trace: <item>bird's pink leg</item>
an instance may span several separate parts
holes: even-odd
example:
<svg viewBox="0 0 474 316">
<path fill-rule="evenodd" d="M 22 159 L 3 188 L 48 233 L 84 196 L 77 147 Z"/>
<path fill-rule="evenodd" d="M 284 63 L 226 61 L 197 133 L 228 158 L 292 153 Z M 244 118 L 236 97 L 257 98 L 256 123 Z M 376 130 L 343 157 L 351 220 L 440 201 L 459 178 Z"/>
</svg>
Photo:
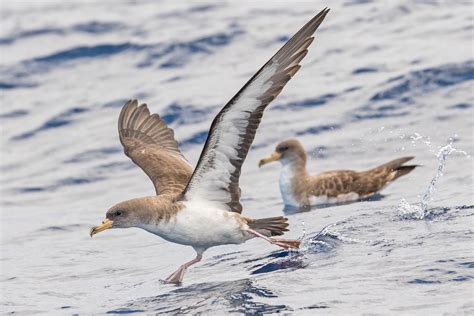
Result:
<svg viewBox="0 0 474 316">
<path fill-rule="evenodd" d="M 268 237 L 256 231 L 251 229 L 247 229 L 247 231 L 257 236 L 258 237 L 262 238 L 269 242 L 269 243 L 277 245 L 285 249 L 296 248 L 298 248 L 299 244 L 299 241 L 287 240 L 288 241 L 282 240 L 276 240 Z"/>
<path fill-rule="evenodd" d="M 202 254 L 198 254 L 194 259 L 180 266 L 180 268 L 170 275 L 165 281 L 166 283 L 170 283 L 177 284 L 181 283 L 185 272 L 187 268 L 194 264 L 202 260 Z"/>
</svg>

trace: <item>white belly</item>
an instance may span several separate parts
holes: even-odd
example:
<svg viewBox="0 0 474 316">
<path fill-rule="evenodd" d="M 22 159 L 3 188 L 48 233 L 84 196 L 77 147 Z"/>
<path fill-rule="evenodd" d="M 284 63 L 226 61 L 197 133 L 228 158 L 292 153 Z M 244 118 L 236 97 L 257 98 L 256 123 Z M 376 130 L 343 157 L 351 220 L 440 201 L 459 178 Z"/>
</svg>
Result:
<svg viewBox="0 0 474 316">
<path fill-rule="evenodd" d="M 292 185 L 293 171 L 290 164 L 283 164 L 282 167 L 279 180 L 280 191 L 285 205 L 294 206 L 299 206 L 299 204 L 296 200 L 293 194 Z"/>
<path fill-rule="evenodd" d="M 157 226 L 147 225 L 142 228 L 167 240 L 175 243 L 192 246 L 196 248 L 206 249 L 213 246 L 228 244 L 236 244 L 244 242 L 246 239 L 242 230 L 242 224 L 239 220 L 240 215 L 238 214 L 219 209 L 214 206 L 203 203 L 189 202 L 185 202 L 185 208 L 178 212 L 177 216 L 171 219 L 167 222 L 160 222 Z"/>
</svg>

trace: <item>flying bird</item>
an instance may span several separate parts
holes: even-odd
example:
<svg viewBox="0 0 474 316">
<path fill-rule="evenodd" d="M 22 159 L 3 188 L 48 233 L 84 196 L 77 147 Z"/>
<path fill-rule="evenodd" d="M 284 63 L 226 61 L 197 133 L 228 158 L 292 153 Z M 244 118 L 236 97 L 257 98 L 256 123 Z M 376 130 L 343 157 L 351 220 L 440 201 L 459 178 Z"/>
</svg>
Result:
<svg viewBox="0 0 474 316">
<path fill-rule="evenodd" d="M 351 170 L 339 170 L 324 172 L 317 175 L 311 176 L 306 169 L 307 155 L 301 143 L 295 139 L 291 139 L 280 142 L 276 147 L 274 152 L 268 157 L 260 160 L 259 167 L 274 161 L 279 161 L 282 165 L 279 182 L 280 190 L 285 205 L 295 207 L 307 207 L 319 203 L 339 203 L 355 201 L 371 197 L 396 179 L 407 174 L 417 167 L 417 165 L 405 165 L 403 164 L 415 157 L 405 157 L 394 160 L 369 170 L 359 172 Z"/>
<path fill-rule="evenodd" d="M 154 184 L 156 195 L 138 198 L 118 203 L 107 211 L 105 221 L 90 230 L 90 236 L 111 228 L 138 227 L 172 242 L 193 247 L 196 252 L 196 258 L 182 265 L 164 281 L 171 283 L 181 283 L 185 272 L 190 266 L 200 261 L 205 250 L 211 247 L 226 244 L 239 244 L 256 237 L 262 238 L 271 243 L 284 248 L 298 248 L 300 242 L 296 240 L 288 240 L 273 238 L 284 234 L 288 229 L 287 218 L 281 216 L 261 219 L 255 219 L 242 216 L 239 181 L 242 166 L 251 145 L 265 109 L 277 96 L 286 84 L 300 68 L 299 62 L 305 57 L 314 38 L 313 35 L 330 10 L 326 8 L 304 25 L 237 93 L 221 110 L 213 120 L 203 149 L 196 167 L 194 171 L 180 150 L 173 132 L 157 114 L 150 114 L 146 104 L 139 105 L 136 100 L 127 102 L 120 114 L 118 122 L 119 137 L 124 149 L 125 154 L 147 174 Z"/>
</svg>

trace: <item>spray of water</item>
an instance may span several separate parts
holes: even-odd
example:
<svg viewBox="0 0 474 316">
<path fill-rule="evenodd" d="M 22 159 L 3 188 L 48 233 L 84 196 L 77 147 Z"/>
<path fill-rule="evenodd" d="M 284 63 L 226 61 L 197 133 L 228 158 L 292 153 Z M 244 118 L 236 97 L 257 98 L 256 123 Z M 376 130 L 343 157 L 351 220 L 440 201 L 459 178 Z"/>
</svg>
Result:
<svg viewBox="0 0 474 316">
<path fill-rule="evenodd" d="M 406 199 L 402 199 L 397 210 L 402 218 L 415 219 L 424 219 L 430 212 L 429 206 L 432 201 L 437 184 L 444 173 L 444 169 L 448 158 L 452 153 L 458 153 L 468 157 L 470 156 L 465 151 L 459 150 L 453 147 L 454 138 L 450 138 L 448 144 L 440 148 L 436 154 L 438 161 L 437 171 L 423 195 L 420 203 L 411 205 Z M 421 136 L 420 134 L 416 134 L 412 137 L 412 141 L 420 140 L 430 147 L 432 146 L 429 138 Z"/>
<path fill-rule="evenodd" d="M 301 245 L 300 246 L 299 251 L 304 253 L 305 252 L 307 251 L 306 234 L 306 228 L 304 220 L 301 221 L 302 229 L 302 236 L 298 239 L 301 241 Z M 290 249 L 290 255 L 292 250 L 293 249 Z"/>
</svg>

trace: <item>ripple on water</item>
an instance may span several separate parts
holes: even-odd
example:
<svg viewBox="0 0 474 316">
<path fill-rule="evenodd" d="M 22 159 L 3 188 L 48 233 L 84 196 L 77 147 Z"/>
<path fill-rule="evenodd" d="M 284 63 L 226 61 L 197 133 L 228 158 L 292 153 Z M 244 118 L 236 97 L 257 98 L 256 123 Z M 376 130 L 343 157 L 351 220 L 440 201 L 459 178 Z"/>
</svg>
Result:
<svg viewBox="0 0 474 316">
<path fill-rule="evenodd" d="M 15 110 L 13 111 L 1 114 L 0 115 L 0 119 L 9 119 L 16 118 L 24 116 L 26 116 L 29 112 L 25 110 Z M 0 89 L 2 88 L 2 84 L 0 82 Z"/>
<path fill-rule="evenodd" d="M 123 307 L 108 311 L 109 314 L 115 314 L 141 312 L 145 311 L 150 312 L 176 314 L 198 314 L 215 313 L 220 310 L 224 310 L 228 313 L 261 314 L 291 311 L 291 308 L 283 304 L 277 304 L 273 305 L 256 301 L 259 298 L 276 298 L 277 296 L 274 292 L 259 286 L 255 281 L 248 279 L 243 279 L 231 281 L 206 283 L 195 284 L 185 287 L 176 289 L 164 294 L 152 297 L 141 298 L 127 304 Z"/>
<path fill-rule="evenodd" d="M 328 232 L 328 228 L 332 225 L 329 225 L 319 232 L 320 233 L 309 235 L 303 239 L 301 248 L 296 250 L 284 250 L 275 252 L 263 258 L 266 262 L 269 258 L 274 260 L 268 263 L 258 264 L 251 267 L 251 269 L 255 269 L 250 274 L 260 274 L 272 272 L 280 270 L 293 270 L 307 267 L 310 263 L 310 256 L 315 255 L 328 254 L 332 254 L 342 242 L 338 237 L 338 236 Z M 260 259 L 256 259 L 247 262 L 255 261 Z"/>
<path fill-rule="evenodd" d="M 33 137 L 37 134 L 44 131 L 55 128 L 63 127 L 70 124 L 74 121 L 76 115 L 83 113 L 88 111 L 89 109 L 81 107 L 76 107 L 65 111 L 51 118 L 39 127 L 32 130 L 13 137 L 12 136 L 12 140 L 15 141 L 27 139 Z"/>
</svg>

